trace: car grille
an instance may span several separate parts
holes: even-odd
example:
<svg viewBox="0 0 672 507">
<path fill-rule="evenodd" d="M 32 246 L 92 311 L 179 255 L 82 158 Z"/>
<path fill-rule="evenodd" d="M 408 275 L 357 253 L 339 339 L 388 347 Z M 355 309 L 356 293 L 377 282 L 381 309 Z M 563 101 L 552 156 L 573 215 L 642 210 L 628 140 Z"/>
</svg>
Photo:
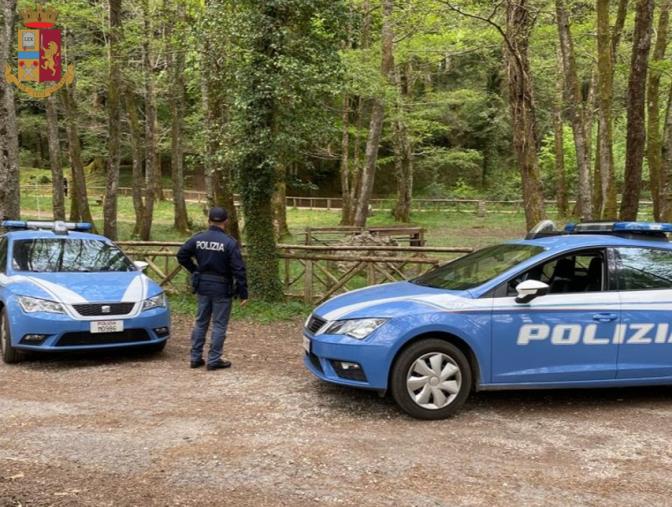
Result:
<svg viewBox="0 0 672 507">
<path fill-rule="evenodd" d="M 308 330 L 313 334 L 317 332 L 326 322 L 326 320 L 324 320 L 318 317 L 313 315 L 309 320 L 307 327 Z"/>
<path fill-rule="evenodd" d="M 144 329 L 130 329 L 117 333 L 101 333 L 77 332 L 65 333 L 58 342 L 56 346 L 76 346 L 97 345 L 116 344 L 140 342 L 151 340 L 148 334 Z"/>
<path fill-rule="evenodd" d="M 126 315 L 130 313 L 136 303 L 112 303 L 108 304 L 102 303 L 100 304 L 77 304 L 73 305 L 74 309 L 82 316 L 104 316 L 109 315 L 113 316 Z M 109 309 L 109 311 L 103 311 L 104 307 Z"/>
</svg>

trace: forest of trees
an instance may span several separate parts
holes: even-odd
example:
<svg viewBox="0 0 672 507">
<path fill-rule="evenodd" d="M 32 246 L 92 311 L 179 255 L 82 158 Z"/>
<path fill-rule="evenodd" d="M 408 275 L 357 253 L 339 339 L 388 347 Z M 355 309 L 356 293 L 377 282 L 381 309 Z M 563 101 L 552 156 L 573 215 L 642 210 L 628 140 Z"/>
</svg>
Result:
<svg viewBox="0 0 672 507">
<path fill-rule="evenodd" d="M 76 65 L 76 82 L 45 101 L 29 98 L 0 79 L 0 215 L 19 216 L 19 167 L 50 167 L 54 217 L 92 221 L 87 182 L 96 174 L 104 179 L 102 233 L 116 239 L 120 178 L 126 174 L 132 184 L 137 238 L 151 239 L 155 203 L 171 189 L 175 230 L 186 232 L 191 228 L 183 190 L 203 187 L 210 202 L 231 210 L 231 234 L 240 237 L 233 199 L 239 193 L 254 292 L 269 300 L 280 296 L 274 241 L 286 228 L 284 197 L 287 191 L 339 195 L 343 197 L 342 224 L 365 225 L 372 195 L 397 196 L 391 213 L 397 221 L 408 223 L 413 196 L 523 199 L 528 227 L 545 217 L 544 199 L 554 199 L 561 215 L 589 219 L 636 219 L 641 198 L 654 201 L 652 220 L 672 221 L 672 84 L 667 47 L 671 0 L 59 0 L 36 3 L 57 8 L 64 41 L 64 62 Z M 0 69 L 14 65 L 19 11 L 35 5 L 34 0 L 3 0 L 0 15 Z M 64 199 L 63 176 L 68 178 L 71 200 Z"/>
</svg>

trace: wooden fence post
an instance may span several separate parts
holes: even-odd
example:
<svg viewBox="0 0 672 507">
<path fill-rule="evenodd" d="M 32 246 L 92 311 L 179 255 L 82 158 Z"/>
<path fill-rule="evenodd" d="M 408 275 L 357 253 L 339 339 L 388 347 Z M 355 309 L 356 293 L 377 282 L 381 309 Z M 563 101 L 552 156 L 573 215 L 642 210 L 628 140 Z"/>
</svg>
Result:
<svg viewBox="0 0 672 507">
<path fill-rule="evenodd" d="M 309 305 L 313 303 L 313 293 L 312 289 L 313 279 L 313 260 L 306 260 L 305 263 L 304 286 L 304 302 Z"/>
</svg>

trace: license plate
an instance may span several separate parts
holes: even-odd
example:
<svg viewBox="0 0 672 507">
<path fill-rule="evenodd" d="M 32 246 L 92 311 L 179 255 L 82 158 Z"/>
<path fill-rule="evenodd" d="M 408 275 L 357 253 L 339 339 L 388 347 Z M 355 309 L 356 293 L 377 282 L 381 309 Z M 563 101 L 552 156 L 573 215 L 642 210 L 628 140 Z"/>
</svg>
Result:
<svg viewBox="0 0 672 507">
<path fill-rule="evenodd" d="M 303 347 L 307 353 L 310 353 L 311 351 L 311 343 L 310 339 L 305 336 L 303 338 Z"/>
<path fill-rule="evenodd" d="M 123 320 L 115 320 L 111 321 L 91 321 L 90 326 L 91 333 L 112 333 L 123 332 L 124 328 Z"/>
</svg>

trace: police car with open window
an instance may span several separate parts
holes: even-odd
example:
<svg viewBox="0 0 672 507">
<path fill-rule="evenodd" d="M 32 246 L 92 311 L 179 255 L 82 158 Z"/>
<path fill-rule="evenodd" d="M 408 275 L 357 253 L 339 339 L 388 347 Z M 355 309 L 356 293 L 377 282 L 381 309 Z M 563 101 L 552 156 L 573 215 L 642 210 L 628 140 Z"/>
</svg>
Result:
<svg viewBox="0 0 672 507">
<path fill-rule="evenodd" d="M 440 419 L 455 413 L 473 390 L 627 386 L 672 384 L 672 247 L 665 234 L 672 232 L 672 224 L 614 222 L 570 225 L 562 232 L 551 231 L 547 222 L 524 239 L 485 248 L 430 271 L 414 280 L 370 287 L 335 297 L 317 308 L 307 321 L 304 333 L 305 365 L 314 375 L 328 382 L 391 393 L 400 407 L 411 416 L 427 419 Z"/>
<path fill-rule="evenodd" d="M 22 351 L 57 351 L 139 346 L 156 351 L 163 349 L 170 334 L 170 315 L 165 295 L 159 286 L 142 273 L 145 263 L 133 263 L 107 238 L 86 232 L 92 228 L 88 223 L 4 221 L 0 225 L 8 231 L 0 237 L 0 352 L 5 363 L 17 363 L 22 357 Z"/>
</svg>

